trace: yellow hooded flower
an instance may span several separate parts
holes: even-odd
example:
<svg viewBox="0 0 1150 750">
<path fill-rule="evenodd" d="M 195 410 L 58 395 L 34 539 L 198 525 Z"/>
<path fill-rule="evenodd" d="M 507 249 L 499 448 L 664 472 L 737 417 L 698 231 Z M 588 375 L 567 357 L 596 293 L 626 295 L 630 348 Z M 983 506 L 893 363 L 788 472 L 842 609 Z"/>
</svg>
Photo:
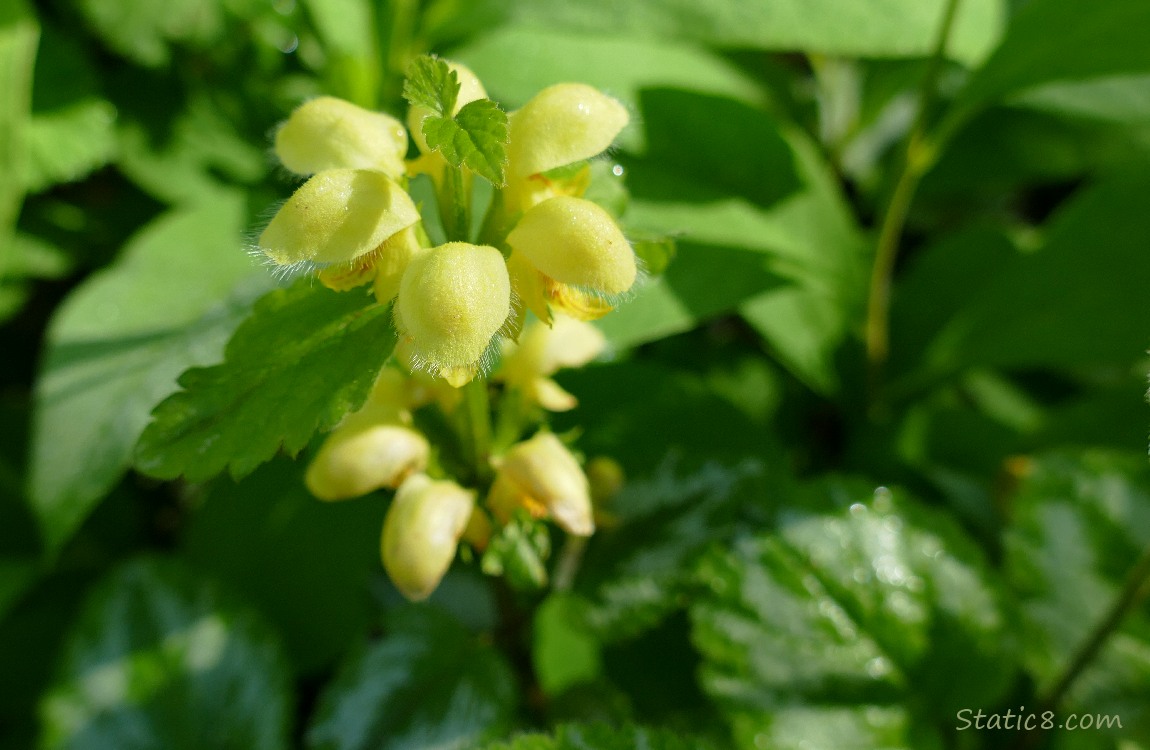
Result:
<svg viewBox="0 0 1150 750">
<path fill-rule="evenodd" d="M 318 268 L 321 282 L 340 292 L 371 281 L 379 274 L 389 277 L 394 288 L 405 264 L 420 244 L 412 231 L 421 218 L 410 196 L 395 180 L 405 175 L 406 131 L 398 120 L 332 97 L 318 97 L 298 107 L 275 135 L 275 154 L 289 171 L 311 176 L 281 207 L 258 239 L 258 249 L 275 265 L 290 268 Z"/>
<path fill-rule="evenodd" d="M 285 168 L 299 175 L 309 175 L 330 169 L 350 168 L 380 171 L 396 180 L 405 173 L 404 159 L 407 151 L 407 134 L 401 122 L 385 114 L 370 111 L 338 98 L 324 96 L 305 102 L 292 113 L 275 135 L 275 153 Z"/>
<path fill-rule="evenodd" d="M 575 458 L 553 433 L 541 432 L 530 439 L 513 446 L 502 458 L 488 497 L 488 506 L 496 516 L 506 521 L 517 508 L 525 508 L 536 517 L 552 517 L 566 532 L 580 536 L 589 536 L 595 531 L 588 479 Z"/>
<path fill-rule="evenodd" d="M 527 328 L 517 344 L 506 342 L 499 375 L 509 386 L 519 389 L 528 400 L 552 411 L 565 411 L 577 406 L 577 400 L 550 377 L 562 368 L 580 367 L 596 358 L 606 346 L 606 339 L 598 329 L 588 323 L 562 315 L 556 315 L 550 326 L 538 323 Z"/>
<path fill-rule="evenodd" d="M 496 248 L 453 241 L 416 256 L 402 276 L 395 307 L 396 328 L 410 340 L 411 359 L 415 366 L 444 378 L 457 387 L 469 382 L 480 369 L 497 333 L 505 326 L 510 313 L 510 283 L 503 257 Z"/>
<path fill-rule="evenodd" d="M 475 494 L 450 481 L 435 481 L 419 473 L 407 479 L 400 487 L 386 516 L 381 538 L 381 555 L 383 564 L 395 586 L 409 599 L 416 601 L 425 599 L 435 590 L 454 558 L 459 541 L 467 528 L 475 507 Z"/>
<path fill-rule="evenodd" d="M 354 169 L 333 169 L 317 173 L 301 186 L 280 209 L 259 238 L 259 247 L 270 260 L 280 266 L 346 264 L 376 250 L 389 238 L 420 221 L 418 210 L 406 192 L 382 172 Z"/>
<path fill-rule="evenodd" d="M 511 211 L 524 211 L 545 198 L 564 193 L 564 188 L 545 178 L 542 173 L 591 158 L 605 151 L 630 119 L 624 105 L 586 84 L 564 83 L 546 88 L 509 116 L 510 132 L 508 174 L 505 201 Z"/>
<path fill-rule="evenodd" d="M 587 186 L 587 169 L 566 178 L 553 178 L 543 173 L 593 157 L 607 149 L 630 119 L 621 103 L 585 84 L 566 83 L 546 88 L 510 117 L 510 135 L 507 183 L 502 195 L 504 213 L 518 218 L 505 239 L 512 251 L 508 264 L 517 299 L 546 323 L 553 308 L 584 320 L 597 318 L 610 311 L 615 300 L 631 288 L 638 274 L 633 250 L 612 217 L 603 208 L 580 197 Z"/>
<path fill-rule="evenodd" d="M 367 401 L 360 410 L 347 416 L 329 435 L 310 464 L 305 476 L 305 483 L 314 496 L 322 500 L 336 500 L 357 497 L 382 488 L 397 488 L 409 475 L 426 469 L 429 455 L 429 444 L 424 436 L 411 427 L 411 416 L 408 410 L 403 376 L 395 369 L 385 368 L 381 373 Z"/>
<path fill-rule="evenodd" d="M 543 297 L 524 294 L 524 301 L 541 319 L 548 320 L 547 311 L 538 309 L 545 302 L 581 319 L 593 319 L 608 311 L 610 307 L 589 309 L 578 304 L 565 304 L 569 296 L 599 298 L 608 302 L 629 290 L 637 278 L 637 264 L 633 250 L 609 213 L 597 204 L 579 198 L 560 196 L 547 199 L 526 211 L 507 237 L 507 244 L 541 276 L 522 286 L 539 286 Z"/>
</svg>

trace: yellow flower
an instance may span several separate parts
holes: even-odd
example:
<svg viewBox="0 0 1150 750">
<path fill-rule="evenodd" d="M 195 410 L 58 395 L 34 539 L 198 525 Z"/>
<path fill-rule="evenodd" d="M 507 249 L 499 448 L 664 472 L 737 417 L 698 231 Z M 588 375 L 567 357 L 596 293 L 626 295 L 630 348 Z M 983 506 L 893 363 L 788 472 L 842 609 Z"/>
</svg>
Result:
<svg viewBox="0 0 1150 750">
<path fill-rule="evenodd" d="M 553 179 L 543 173 L 590 158 L 606 150 L 630 119 L 626 109 L 617 101 L 584 84 L 566 83 L 546 88 L 511 116 L 507 184 L 502 193 L 504 213 L 518 217 L 505 240 L 512 251 L 507 264 L 518 301 L 545 322 L 549 322 L 551 308 L 585 320 L 603 316 L 636 281 L 637 267 L 633 250 L 610 214 L 597 205 L 580 197 L 588 185 L 586 169 L 566 179 Z"/>
<path fill-rule="evenodd" d="M 496 248 L 453 241 L 416 256 L 408 266 L 401 280 L 395 308 L 396 327 L 402 335 L 410 339 L 412 361 L 415 366 L 444 378 L 457 387 L 469 382 L 484 364 L 496 335 L 506 324 L 510 311 L 510 284 L 503 256 Z"/>
<path fill-rule="evenodd" d="M 589 536 L 595 531 L 588 479 L 575 458 L 553 433 L 541 432 L 530 439 L 513 446 L 502 458 L 488 497 L 488 506 L 500 519 L 506 521 L 517 508 L 525 508 L 536 517 L 551 517 L 567 532 L 580 536 Z"/>
<path fill-rule="evenodd" d="M 424 436 L 411 427 L 411 416 L 407 406 L 403 376 L 395 369 L 385 368 L 381 373 L 368 400 L 360 410 L 347 416 L 329 435 L 309 466 L 305 476 L 305 483 L 314 496 L 322 500 L 336 500 L 357 497 L 382 488 L 397 488 L 409 475 L 426 469 L 429 453 L 429 444 Z"/>
<path fill-rule="evenodd" d="M 509 210 L 522 211 L 556 193 L 546 188 L 555 184 L 543 178 L 542 173 L 594 157 L 607 149 L 629 120 L 628 112 L 621 103 L 585 84 L 565 83 L 546 88 L 509 116 L 510 132 L 508 175 L 508 184 L 505 190 L 505 200 Z"/>
<path fill-rule="evenodd" d="M 402 123 L 388 115 L 367 110 L 340 99 L 326 96 L 310 100 L 298 107 L 278 130 L 275 137 L 275 153 L 285 168 L 299 175 L 311 175 L 325 170 L 344 168 L 376 170 L 396 180 L 405 173 L 404 159 L 407 149 L 407 134 Z"/>
<path fill-rule="evenodd" d="M 527 328 L 517 344 L 505 342 L 499 375 L 509 386 L 519 389 L 528 400 L 552 411 L 565 411 L 577 406 L 577 400 L 550 377 L 562 368 L 580 367 L 596 358 L 606 346 L 605 336 L 596 328 L 585 322 L 562 315 L 556 315 L 550 326 L 538 323 Z"/>
<path fill-rule="evenodd" d="M 637 277 L 637 265 L 633 250 L 611 216 L 597 204 L 580 198 L 560 196 L 547 199 L 526 211 L 507 237 L 507 244 L 540 275 L 521 286 L 527 289 L 541 288 L 541 295 L 533 291 L 521 292 L 525 302 L 543 321 L 549 318 L 544 302 L 582 319 L 593 319 L 610 310 L 610 301 L 631 289 Z M 587 309 L 584 297 L 603 299 L 608 305 Z M 568 297 L 574 297 L 573 304 L 567 304 Z"/>
<path fill-rule="evenodd" d="M 416 601 L 425 599 L 435 590 L 455 556 L 459 540 L 467 528 L 475 506 L 475 494 L 450 481 L 435 481 L 419 473 L 407 479 L 400 487 L 386 516 L 381 538 L 381 555 L 383 564 L 394 584 L 407 598 Z"/>
<path fill-rule="evenodd" d="M 298 107 L 275 135 L 275 154 L 291 172 L 311 176 L 278 211 L 258 240 L 258 248 L 273 264 L 290 269 L 318 269 L 321 282 L 340 291 L 372 281 L 379 272 L 391 278 L 394 287 L 402 268 L 419 244 L 412 230 L 421 218 L 410 196 L 395 180 L 405 175 L 406 131 L 398 120 L 332 97 L 318 97 Z"/>
</svg>

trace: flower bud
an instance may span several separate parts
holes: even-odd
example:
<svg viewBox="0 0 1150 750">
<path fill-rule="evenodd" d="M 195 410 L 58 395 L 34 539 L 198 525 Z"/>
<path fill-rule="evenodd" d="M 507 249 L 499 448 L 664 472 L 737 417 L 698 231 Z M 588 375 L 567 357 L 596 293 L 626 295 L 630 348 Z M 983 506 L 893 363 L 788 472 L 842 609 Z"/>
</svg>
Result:
<svg viewBox="0 0 1150 750">
<path fill-rule="evenodd" d="M 467 526 L 474 508 L 474 494 L 451 481 L 434 481 L 425 475 L 414 475 L 401 485 L 386 516 L 381 539 L 381 555 L 384 566 L 395 586 L 410 600 L 417 601 L 425 599 L 435 590 L 454 558 L 459 540 Z"/>
<path fill-rule="evenodd" d="M 409 426 L 407 387 L 404 377 L 394 368 L 385 368 L 381 372 L 367 401 L 361 409 L 347 416 L 330 434 L 309 466 L 304 480 L 313 495 L 322 500 L 337 500 L 361 496 L 377 489 L 397 487 L 410 475 L 426 468 L 430 451 L 428 441 L 418 432 Z"/>
<path fill-rule="evenodd" d="M 455 62 L 447 62 L 448 67 L 456 73 L 460 86 L 454 109 L 449 115 L 454 116 L 464 106 L 476 100 L 488 98 L 486 90 L 473 72 L 467 67 Z M 422 132 L 423 121 L 434 113 L 426 107 L 417 105 L 410 108 L 407 117 L 407 123 L 413 139 L 423 154 L 430 153 Z"/>
<path fill-rule="evenodd" d="M 582 366 L 597 357 L 605 348 L 606 339 L 598 329 L 584 322 L 558 314 L 550 326 L 538 323 L 529 327 L 522 335 L 518 345 L 508 343 L 505 347 L 500 376 L 510 385 L 521 389 L 529 399 L 552 411 L 566 411 L 577 405 L 576 399 L 549 377 L 562 368 Z"/>
<path fill-rule="evenodd" d="M 431 249 L 412 260 L 402 278 L 395 308 L 397 328 L 411 339 L 412 357 L 416 365 L 448 379 L 454 386 L 462 385 L 473 377 L 494 336 L 506 322 L 510 312 L 510 283 L 503 255 L 493 247 L 454 242 Z"/>
<path fill-rule="evenodd" d="M 282 164 L 293 173 L 305 175 L 338 168 L 379 170 L 396 179 L 404 173 L 404 159 L 407 149 L 407 134 L 401 122 L 387 115 L 367 110 L 340 99 L 326 96 L 310 100 L 297 108 L 277 132 L 275 138 L 275 151 Z"/>
<path fill-rule="evenodd" d="M 576 459 L 554 434 L 542 431 L 530 439 L 513 446 L 505 455 L 499 467 L 488 502 L 494 512 L 506 518 L 515 507 L 525 507 L 538 516 L 537 508 L 543 508 L 567 532 L 581 536 L 588 536 L 594 532 L 594 526 L 588 481 Z"/>
<path fill-rule="evenodd" d="M 521 177 L 546 171 L 592 157 L 607 149 L 629 120 L 627 110 L 616 100 L 585 84 L 567 83 L 547 87 L 510 116 L 509 170 L 516 176 Z"/>
<path fill-rule="evenodd" d="M 278 265 L 348 263 L 375 249 L 394 234 L 415 224 L 420 218 L 417 208 L 404 190 L 379 171 L 337 169 L 319 172 L 302 185 L 279 210 L 260 237 L 259 249 Z"/>
<path fill-rule="evenodd" d="M 609 213 L 595 203 L 578 198 L 562 196 L 545 200 L 527 211 L 507 237 L 507 242 L 515 252 L 520 253 L 542 273 L 560 283 L 573 285 L 609 295 L 620 294 L 630 289 L 637 276 L 637 267 L 633 250 Z"/>
<path fill-rule="evenodd" d="M 381 423 L 368 426 L 337 428 L 325 442 L 308 468 L 305 478 L 306 485 L 313 495 L 322 500 L 337 500 L 361 496 L 377 489 L 398 487 L 410 474 L 426 469 L 429 453 L 428 441 L 418 432 L 401 424 Z"/>
</svg>

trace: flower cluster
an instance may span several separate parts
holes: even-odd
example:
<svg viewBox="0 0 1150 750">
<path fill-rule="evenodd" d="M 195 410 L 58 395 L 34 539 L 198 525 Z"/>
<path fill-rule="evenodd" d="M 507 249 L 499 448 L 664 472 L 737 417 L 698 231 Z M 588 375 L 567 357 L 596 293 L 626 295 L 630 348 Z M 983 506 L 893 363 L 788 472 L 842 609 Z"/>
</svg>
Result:
<svg viewBox="0 0 1150 750">
<path fill-rule="evenodd" d="M 277 212 L 258 240 L 259 252 L 280 270 L 315 273 L 324 286 L 342 292 L 367 287 L 381 305 L 391 303 L 399 344 L 362 408 L 344 418 L 315 454 L 304 478 L 310 491 L 321 500 L 351 499 L 383 488 L 396 491 L 383 525 L 381 558 L 395 585 L 410 599 L 424 599 L 435 589 L 463 542 L 484 556 L 484 570 L 504 570 L 507 556 L 531 547 L 507 539 L 534 538 L 543 558 L 547 545 L 538 525 L 548 520 L 574 536 L 588 536 L 596 529 L 592 498 L 600 499 L 575 453 L 544 425 L 546 412 L 572 409 L 577 400 L 552 378 L 560 368 L 583 366 L 604 351 L 605 337 L 587 321 L 607 313 L 635 284 L 639 269 L 632 249 L 610 212 L 583 197 L 591 178 L 587 161 L 606 150 L 629 120 L 624 106 L 589 86 L 571 83 L 551 86 L 510 115 L 494 110 L 506 139 L 492 151 L 502 156 L 493 198 L 475 237 L 469 217 L 474 173 L 458 159 L 450 159 L 432 136 L 438 126 L 463 130 L 467 106 L 478 101 L 493 109 L 478 78 L 463 66 L 431 60 L 439 80 L 454 85 L 442 99 L 413 100 L 406 120 L 418 154 L 408 160 L 408 131 L 399 120 L 329 97 L 315 98 L 296 109 L 275 135 L 275 153 L 286 169 L 307 179 Z M 427 175 L 433 183 L 447 240 L 435 246 L 407 187 L 416 175 Z M 455 439 L 444 441 L 419 427 L 424 408 L 438 410 L 440 422 L 456 428 Z M 454 444 L 473 443 L 468 462 L 449 455 Z M 490 395 L 498 396 L 497 425 L 492 439 Z M 464 392 L 481 401 L 466 409 Z"/>
<path fill-rule="evenodd" d="M 452 563 L 460 540 L 483 552 L 496 525 L 505 527 L 519 512 L 537 520 L 551 520 L 570 534 L 588 537 L 595 529 L 593 506 L 594 487 L 575 456 L 555 434 L 541 430 L 489 459 L 495 474 L 482 504 L 476 504 L 477 491 L 451 481 L 430 479 L 432 455 L 427 438 L 413 426 L 412 411 L 431 405 L 450 417 L 459 413 L 458 392 L 423 375 L 389 365 L 382 371 L 365 406 L 346 417 L 326 439 L 307 469 L 306 483 L 313 495 L 326 501 L 358 497 L 378 489 L 398 489 L 385 521 L 380 550 L 384 564 L 395 585 L 412 600 L 428 597 Z M 601 334 L 589 324 L 557 314 L 551 327 L 538 322 L 526 327 L 519 346 L 508 345 L 494 377 L 505 384 L 504 401 L 518 400 L 516 414 L 533 407 L 556 411 L 573 408 L 576 399 L 550 379 L 560 367 L 578 367 L 597 357 L 605 345 Z"/>
<path fill-rule="evenodd" d="M 460 387 L 490 365 L 500 333 L 515 337 L 528 310 L 547 323 L 555 310 L 586 320 L 601 316 L 632 288 L 638 275 L 635 254 L 612 216 L 602 207 L 581 197 L 588 184 L 588 169 L 582 163 L 606 150 L 629 120 L 623 105 L 589 86 L 574 83 L 550 86 L 508 117 L 506 183 L 497 190 L 479 239 L 452 237 L 446 243 L 430 248 L 417 206 L 405 190 L 407 177 L 427 173 L 442 187 L 449 166 L 438 152 L 429 149 L 421 128 L 430 113 L 413 106 L 407 118 L 420 155 L 407 162 L 408 135 L 400 121 L 327 96 L 302 104 L 277 132 L 274 151 L 286 169 L 309 178 L 278 211 L 258 240 L 259 251 L 274 265 L 289 270 L 315 270 L 323 283 L 340 291 L 371 283 L 379 302 L 394 301 L 395 327 L 407 341 L 413 365 Z M 486 96 L 482 84 L 463 66 L 451 65 L 460 82 L 455 111 Z M 440 191 L 441 202 L 467 201 L 469 197 Z M 548 174 L 575 164 L 561 175 Z"/>
</svg>

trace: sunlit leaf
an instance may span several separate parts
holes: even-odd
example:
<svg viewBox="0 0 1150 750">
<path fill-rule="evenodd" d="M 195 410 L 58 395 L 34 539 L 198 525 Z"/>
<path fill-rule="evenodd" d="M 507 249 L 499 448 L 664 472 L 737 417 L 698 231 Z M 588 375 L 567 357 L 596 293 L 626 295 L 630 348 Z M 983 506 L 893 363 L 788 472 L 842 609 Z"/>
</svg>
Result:
<svg viewBox="0 0 1150 750">
<path fill-rule="evenodd" d="M 305 446 L 317 430 L 329 429 L 362 404 L 385 361 L 390 356 L 396 340 L 389 306 L 379 304 L 359 291 L 337 294 L 304 278 L 290 288 L 273 291 L 258 302 L 251 316 L 239 327 L 227 346 L 224 363 L 208 368 L 187 370 L 178 380 L 182 389 L 159 404 L 139 441 L 134 464 L 141 471 L 167 480 L 182 476 L 191 481 L 202 481 L 227 469 L 237 479 L 273 457 L 281 448 L 292 456 Z"/>
</svg>

